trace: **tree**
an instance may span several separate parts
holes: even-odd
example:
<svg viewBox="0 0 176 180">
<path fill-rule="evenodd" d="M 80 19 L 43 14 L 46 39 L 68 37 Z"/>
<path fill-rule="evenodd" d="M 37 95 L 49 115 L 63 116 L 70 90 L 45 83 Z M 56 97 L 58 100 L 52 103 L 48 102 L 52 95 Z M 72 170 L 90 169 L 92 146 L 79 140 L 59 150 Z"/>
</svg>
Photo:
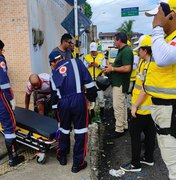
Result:
<svg viewBox="0 0 176 180">
<path fill-rule="evenodd" d="M 90 3 L 89 5 L 86 1 L 83 5 L 83 8 L 86 16 L 90 19 L 91 18 L 93 13 L 91 8 Z"/>
<path fill-rule="evenodd" d="M 128 20 L 130 21 L 126 21 L 122 23 L 121 28 L 120 26 L 117 30 L 117 32 L 125 32 L 127 35 L 129 39 L 130 40 L 131 40 L 133 33 L 132 29 L 133 25 L 133 22 L 136 20 Z"/>
</svg>

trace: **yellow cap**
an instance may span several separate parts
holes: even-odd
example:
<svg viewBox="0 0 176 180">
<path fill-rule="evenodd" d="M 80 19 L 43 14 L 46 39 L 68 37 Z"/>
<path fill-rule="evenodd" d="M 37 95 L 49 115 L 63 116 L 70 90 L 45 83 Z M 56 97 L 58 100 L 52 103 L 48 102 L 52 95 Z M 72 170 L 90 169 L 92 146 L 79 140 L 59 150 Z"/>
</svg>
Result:
<svg viewBox="0 0 176 180">
<path fill-rule="evenodd" d="M 151 47 L 152 43 L 152 39 L 151 36 L 147 35 L 142 35 L 139 39 L 138 41 L 134 42 L 134 44 L 138 44 L 138 46 L 137 47 L 133 49 L 135 51 L 139 49 L 141 47 Z"/>
</svg>

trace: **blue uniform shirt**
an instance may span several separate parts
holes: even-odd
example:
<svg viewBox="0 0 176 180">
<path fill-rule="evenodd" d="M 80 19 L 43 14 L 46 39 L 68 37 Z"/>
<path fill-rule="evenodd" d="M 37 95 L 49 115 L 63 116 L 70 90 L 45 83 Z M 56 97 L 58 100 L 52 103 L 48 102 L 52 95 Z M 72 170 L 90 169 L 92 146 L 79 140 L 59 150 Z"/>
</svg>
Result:
<svg viewBox="0 0 176 180">
<path fill-rule="evenodd" d="M 53 74 L 52 78 L 54 82 L 56 88 L 58 92 L 57 91 L 57 96 L 58 94 L 59 98 L 62 98 L 62 96 L 72 95 L 72 94 L 84 92 L 84 87 L 89 88 L 95 87 L 94 86 L 94 82 L 93 84 L 92 78 L 86 67 L 84 65 L 81 60 L 77 59 L 73 59 L 69 60 L 63 60 L 58 63 L 57 66 L 53 72 Z"/>
<path fill-rule="evenodd" d="M 9 101 L 13 99 L 13 96 L 10 85 L 10 82 L 7 71 L 8 71 L 7 64 L 4 56 L 2 55 L 0 55 L 0 90 L 4 93 L 6 97 Z"/>
</svg>

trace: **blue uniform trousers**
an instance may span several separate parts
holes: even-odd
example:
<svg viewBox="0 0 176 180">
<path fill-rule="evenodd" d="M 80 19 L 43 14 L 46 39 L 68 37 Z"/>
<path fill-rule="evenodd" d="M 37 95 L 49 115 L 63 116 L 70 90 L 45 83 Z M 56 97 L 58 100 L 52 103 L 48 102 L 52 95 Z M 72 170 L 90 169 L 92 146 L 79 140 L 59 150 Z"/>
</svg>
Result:
<svg viewBox="0 0 176 180">
<path fill-rule="evenodd" d="M 16 123 L 14 114 L 11 108 L 10 104 L 7 100 L 5 96 L 2 92 L 1 90 L 0 93 L 0 122 L 2 126 L 5 137 L 5 140 L 9 142 L 10 142 L 16 137 L 15 134 Z"/>
<path fill-rule="evenodd" d="M 73 123 L 74 127 L 75 142 L 73 156 L 73 163 L 79 165 L 83 164 L 86 153 L 86 150 L 88 134 L 88 110 L 87 101 L 85 96 L 84 93 L 74 93 L 74 94 L 62 97 L 62 99 L 59 99 L 58 105 L 60 122 L 59 139 L 57 155 L 59 156 L 66 155 L 66 151 L 68 148 L 69 137 L 70 131 L 71 123 Z"/>
</svg>

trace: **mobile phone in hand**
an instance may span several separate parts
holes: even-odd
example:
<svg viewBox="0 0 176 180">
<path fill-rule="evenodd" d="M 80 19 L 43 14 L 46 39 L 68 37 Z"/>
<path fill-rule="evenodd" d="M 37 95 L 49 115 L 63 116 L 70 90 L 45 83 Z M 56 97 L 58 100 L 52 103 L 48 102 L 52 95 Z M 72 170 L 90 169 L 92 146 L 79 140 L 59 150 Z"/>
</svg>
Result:
<svg viewBox="0 0 176 180">
<path fill-rule="evenodd" d="M 161 2 L 160 5 L 162 8 L 165 15 L 166 17 L 169 13 L 170 14 L 171 11 L 169 5 L 167 3 Z"/>
</svg>

